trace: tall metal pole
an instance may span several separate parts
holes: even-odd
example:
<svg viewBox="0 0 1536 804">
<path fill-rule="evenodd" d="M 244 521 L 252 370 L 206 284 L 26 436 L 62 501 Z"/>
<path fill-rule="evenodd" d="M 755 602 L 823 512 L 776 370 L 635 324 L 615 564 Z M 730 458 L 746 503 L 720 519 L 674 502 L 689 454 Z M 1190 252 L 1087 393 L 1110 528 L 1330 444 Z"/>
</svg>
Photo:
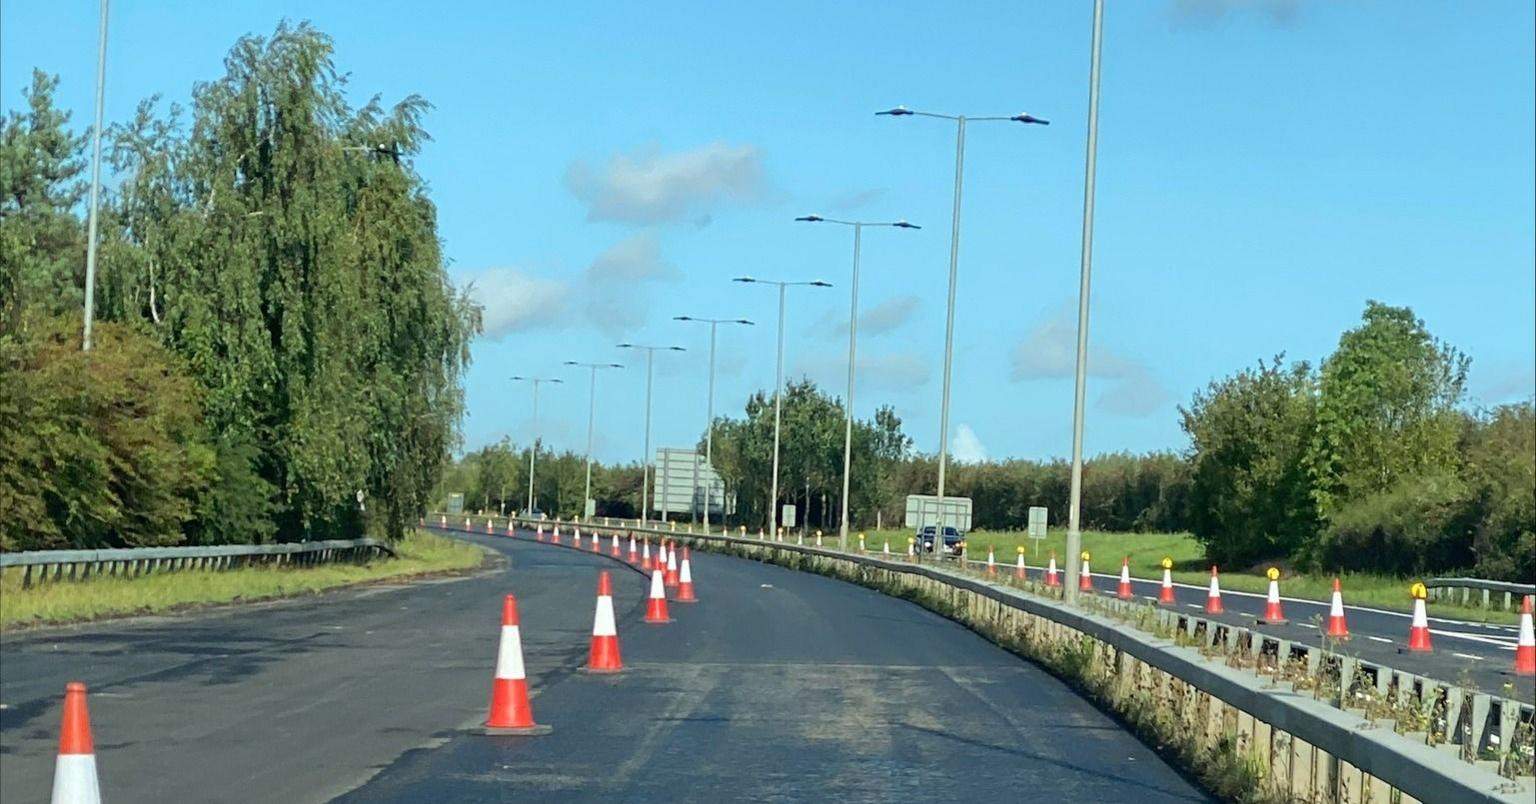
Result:
<svg viewBox="0 0 1536 804">
<path fill-rule="evenodd" d="M 710 344 L 708 374 L 708 387 L 706 437 L 706 464 L 712 468 L 713 402 L 715 379 L 716 335 L 719 321 L 710 321 Z M 709 532 L 709 511 L 711 492 L 706 477 L 706 486 L 703 497 L 703 524 L 705 532 Z M 695 458 L 695 465 L 693 486 L 697 492 L 698 486 L 698 463 Z"/>
<path fill-rule="evenodd" d="M 528 516 L 532 517 L 533 507 L 535 458 L 539 445 L 538 424 L 538 392 L 540 381 L 536 379 L 532 381 L 533 387 L 533 444 L 530 451 L 527 505 L 526 510 Z"/>
<path fill-rule="evenodd" d="M 591 371 L 589 389 L 589 421 L 586 450 L 585 488 L 582 506 L 582 516 L 585 517 L 588 503 L 591 498 L 591 481 L 594 427 L 595 417 L 595 376 L 598 365 L 590 365 Z"/>
<path fill-rule="evenodd" d="M 85 285 L 82 350 L 87 352 L 91 350 L 94 300 L 95 271 L 98 247 L 97 243 L 101 161 L 101 135 L 103 126 L 105 67 L 108 20 L 108 0 L 101 0 L 98 45 L 98 64 L 95 106 L 95 123 L 92 135 L 93 147 L 92 172 L 89 196 L 88 236 Z"/>
<path fill-rule="evenodd" d="M 1081 527 L 1081 503 L 1083 430 L 1093 229 L 1094 201 L 1102 29 L 1103 0 L 1095 0 L 1093 18 L 1087 141 L 1085 163 L 1085 188 L 1082 231 L 1073 429 L 1070 503 L 1066 553 L 1067 579 L 1064 589 L 1068 602 L 1077 600 L 1077 579 L 1080 573 Z"/>
<path fill-rule="evenodd" d="M 849 501 L 851 482 L 851 438 L 852 432 L 855 379 L 856 336 L 857 330 L 860 252 L 862 223 L 854 223 L 853 265 L 852 269 L 849 346 L 845 420 L 845 436 L 842 491 L 840 507 L 839 549 L 846 551 L 848 547 L 849 523 Z"/>
<path fill-rule="evenodd" d="M 771 534 L 777 535 L 779 522 L 777 495 L 779 475 L 779 455 L 783 383 L 782 379 L 786 285 L 781 282 L 778 286 L 779 294 L 776 373 L 774 438 L 770 497 L 769 501 Z"/>
<path fill-rule="evenodd" d="M 654 349 L 647 349 L 647 366 L 644 441 L 641 523 L 643 527 L 648 521 L 648 495 L 650 472 L 650 461 L 651 457 L 650 442 L 651 409 L 652 391 L 652 370 L 654 359 Z"/>
<path fill-rule="evenodd" d="M 940 446 L 938 462 L 937 495 L 939 499 L 939 521 L 935 523 L 936 527 L 934 550 L 936 556 L 942 552 L 942 542 L 945 506 L 948 430 L 950 398 L 957 273 L 960 226 L 966 116 L 962 115 L 957 117 L 957 139 L 949 275 L 949 281 L 943 373 L 940 427 Z"/>
</svg>

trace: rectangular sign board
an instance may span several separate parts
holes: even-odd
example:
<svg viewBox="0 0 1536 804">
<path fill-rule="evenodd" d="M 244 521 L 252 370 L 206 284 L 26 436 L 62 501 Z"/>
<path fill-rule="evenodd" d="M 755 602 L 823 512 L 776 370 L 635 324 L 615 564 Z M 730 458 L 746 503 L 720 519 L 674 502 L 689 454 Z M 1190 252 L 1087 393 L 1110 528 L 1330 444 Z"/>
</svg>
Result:
<svg viewBox="0 0 1536 804">
<path fill-rule="evenodd" d="M 1047 525 L 1048 509 L 1040 506 L 1031 506 L 1028 513 L 1028 537 L 1032 539 L 1044 539 L 1047 535 Z"/>
<path fill-rule="evenodd" d="M 914 529 L 930 525 L 941 525 L 954 527 L 961 531 L 969 531 L 972 526 L 972 499 L 965 497 L 944 497 L 941 502 L 939 497 L 932 495 L 907 495 L 904 527 Z"/>
<path fill-rule="evenodd" d="M 448 497 L 446 509 L 447 513 L 452 514 L 462 513 L 464 509 L 464 493 L 451 493 Z"/>
<path fill-rule="evenodd" d="M 796 516 L 797 510 L 795 505 L 791 504 L 786 504 L 782 506 L 780 525 L 786 529 L 790 529 L 796 527 Z"/>
<path fill-rule="evenodd" d="M 653 467 L 651 510 L 655 513 L 688 516 L 703 513 L 704 506 L 708 503 L 710 518 L 717 518 L 732 512 L 722 478 L 700 453 L 686 449 L 662 448 L 657 450 Z"/>
</svg>

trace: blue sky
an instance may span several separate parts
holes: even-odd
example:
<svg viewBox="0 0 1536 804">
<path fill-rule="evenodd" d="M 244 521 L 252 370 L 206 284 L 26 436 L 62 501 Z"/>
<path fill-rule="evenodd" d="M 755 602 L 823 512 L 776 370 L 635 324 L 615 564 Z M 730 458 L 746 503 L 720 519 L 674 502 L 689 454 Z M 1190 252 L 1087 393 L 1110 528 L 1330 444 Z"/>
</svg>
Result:
<svg viewBox="0 0 1536 804">
<path fill-rule="evenodd" d="M 974 123 L 968 137 L 951 426 L 957 457 L 1053 457 L 1069 453 L 1091 3 L 450 3 L 234 1 L 114 4 L 109 43 L 107 117 L 121 121 L 149 94 L 185 101 L 194 82 L 221 75 L 221 59 L 238 35 L 270 32 L 280 18 L 308 19 L 332 36 L 355 103 L 421 93 L 437 107 L 425 121 L 434 138 L 415 165 L 432 186 L 454 279 L 478 285 L 493 329 L 474 347 L 465 446 L 529 432 L 529 389 L 506 380 L 512 374 L 564 375 L 568 383 L 541 392 L 542 430 L 554 447 L 584 447 L 587 374 L 561 369 L 562 360 L 615 360 L 629 367 L 600 376 L 597 452 L 602 461 L 641 459 L 644 362 L 613 347 L 622 340 L 685 345 L 687 354 L 657 356 L 653 446 L 685 446 L 703 430 L 706 329 L 671 321 L 674 315 L 754 318 L 760 326 L 721 331 L 717 412 L 738 412 L 751 390 L 772 386 L 775 306 L 771 289 L 729 283 L 733 275 L 830 280 L 835 288 L 793 292 L 786 341 L 788 371 L 843 390 L 851 232 L 790 221 L 803 213 L 921 223 L 922 231 L 869 230 L 864 237 L 858 414 L 893 404 L 923 451 L 936 451 L 955 130 L 944 121 L 873 116 L 891 105 L 974 115 L 1030 113 L 1052 120 L 1050 127 Z M 1087 452 L 1184 448 L 1175 407 L 1207 382 L 1280 352 L 1314 361 L 1326 355 L 1371 298 L 1412 306 L 1436 334 L 1473 356 L 1472 397 L 1488 405 L 1536 393 L 1536 307 L 1532 3 L 1152 0 L 1108 3 L 1103 64 Z M 98 4 L 86 0 L 0 4 L 0 98 L 13 110 L 33 65 L 62 75 L 61 103 L 89 123 Z"/>
</svg>

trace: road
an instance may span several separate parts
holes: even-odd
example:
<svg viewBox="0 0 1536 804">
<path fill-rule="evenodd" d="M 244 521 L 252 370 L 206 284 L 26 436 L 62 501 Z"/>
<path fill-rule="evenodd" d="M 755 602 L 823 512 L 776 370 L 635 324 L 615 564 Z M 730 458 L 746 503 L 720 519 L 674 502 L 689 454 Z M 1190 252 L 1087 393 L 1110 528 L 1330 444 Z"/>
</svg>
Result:
<svg viewBox="0 0 1536 804">
<path fill-rule="evenodd" d="M 526 541 L 467 535 L 507 556 L 508 568 L 467 578 L 375 587 L 255 608 L 108 624 L 0 639 L 0 800 L 44 800 L 50 783 L 61 692 L 66 679 L 88 682 L 104 794 L 110 801 L 443 801 L 466 800 L 786 801 L 834 797 L 847 801 L 963 801 L 1046 792 L 1059 801 L 1206 801 L 1199 789 L 1067 686 L 957 625 L 902 601 L 828 579 L 723 556 L 696 555 L 699 605 L 673 605 L 674 624 L 642 625 L 644 578 L 603 557 Z M 555 731 L 542 737 L 488 737 L 475 733 L 487 702 L 496 649 L 499 596 L 518 593 L 535 715 Z M 580 674 L 590 632 L 596 569 L 613 568 L 625 671 L 616 677 Z"/>
</svg>

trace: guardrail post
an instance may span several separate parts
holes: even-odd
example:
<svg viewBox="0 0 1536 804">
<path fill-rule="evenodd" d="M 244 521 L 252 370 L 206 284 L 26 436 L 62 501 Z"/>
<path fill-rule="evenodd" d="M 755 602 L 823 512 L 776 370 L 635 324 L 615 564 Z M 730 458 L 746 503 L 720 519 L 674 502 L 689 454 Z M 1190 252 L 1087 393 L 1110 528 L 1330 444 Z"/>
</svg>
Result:
<svg viewBox="0 0 1536 804">
<path fill-rule="evenodd" d="M 23 589 L 30 589 L 32 585 L 32 565 L 24 567 L 22 586 Z"/>
</svg>

